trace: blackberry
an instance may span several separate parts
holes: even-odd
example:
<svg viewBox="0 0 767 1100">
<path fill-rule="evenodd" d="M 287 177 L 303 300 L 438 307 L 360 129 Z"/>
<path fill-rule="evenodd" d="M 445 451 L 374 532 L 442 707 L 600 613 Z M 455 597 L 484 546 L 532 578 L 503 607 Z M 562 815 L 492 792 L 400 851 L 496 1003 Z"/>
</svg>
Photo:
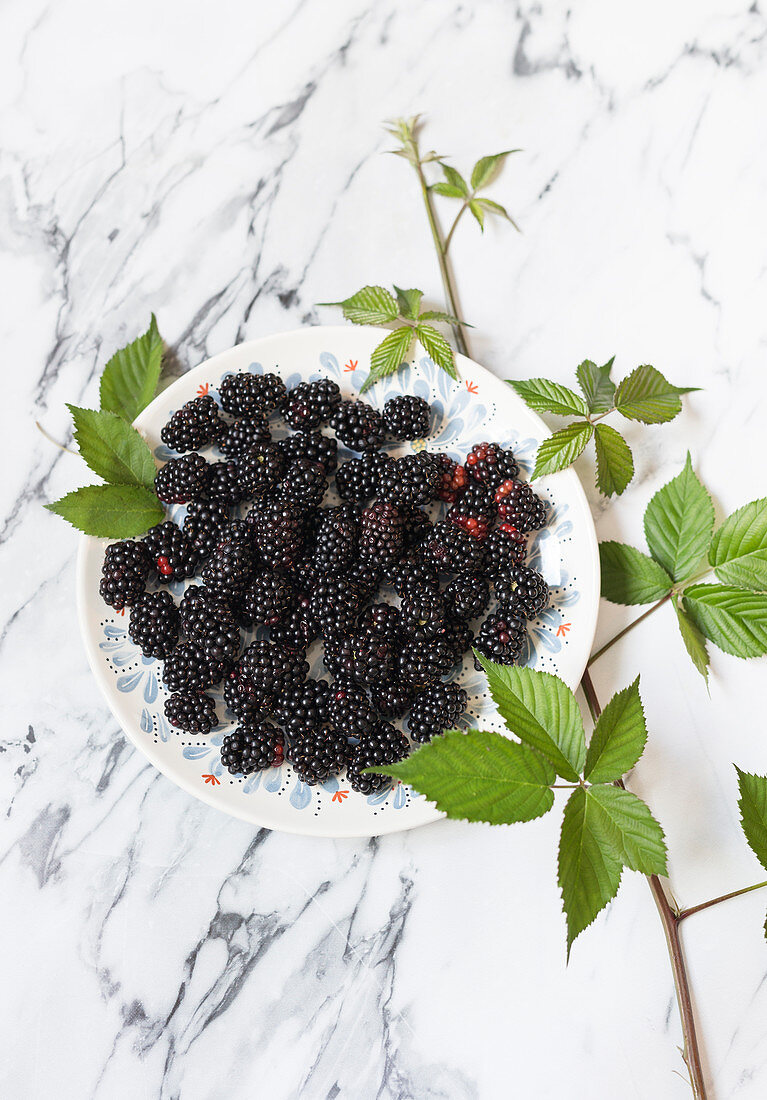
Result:
<svg viewBox="0 0 767 1100">
<path fill-rule="evenodd" d="M 327 576 L 321 579 L 309 596 L 309 612 L 316 624 L 320 635 L 325 638 L 352 633 L 362 602 L 358 589 L 344 577 Z"/>
<path fill-rule="evenodd" d="M 325 639 L 323 647 L 323 663 L 328 672 L 335 677 L 346 680 L 353 679 L 352 671 L 353 667 L 352 640 L 351 636 L 347 635 Z"/>
<path fill-rule="evenodd" d="M 496 518 L 497 510 L 492 491 L 478 483 L 472 483 L 453 506 L 448 511 L 447 518 L 472 536 L 480 540 L 485 539 Z"/>
<path fill-rule="evenodd" d="M 434 591 L 439 591 L 440 585 L 438 572 L 431 564 L 422 561 L 411 554 L 404 557 L 384 570 L 384 581 L 393 588 L 400 597 L 404 596 L 410 587 L 427 587 Z"/>
<path fill-rule="evenodd" d="M 468 483 L 465 467 L 457 463 L 444 452 L 440 452 L 435 455 L 439 463 L 441 479 L 437 495 L 438 499 L 448 503 L 454 503 L 464 491 Z"/>
<path fill-rule="evenodd" d="M 364 638 L 396 642 L 399 638 L 401 632 L 400 613 L 399 609 L 391 604 L 383 602 L 369 606 L 362 614 L 358 622 L 357 635 Z"/>
<path fill-rule="evenodd" d="M 472 647 L 474 636 L 466 621 L 457 617 L 448 617 L 438 633 L 437 638 L 446 644 L 452 656 L 453 664 L 458 664 L 462 662 L 464 656 Z"/>
<path fill-rule="evenodd" d="M 517 565 L 522 563 L 526 554 L 526 539 L 514 527 L 507 523 L 502 523 L 490 533 L 484 543 L 483 568 L 487 576 L 492 577 L 509 572 Z"/>
<path fill-rule="evenodd" d="M 276 444 L 268 443 L 253 446 L 239 456 L 238 463 L 238 486 L 243 500 L 257 499 L 267 496 L 276 486 L 283 474 L 285 466 L 283 454 Z"/>
<path fill-rule="evenodd" d="M 360 559 L 351 566 L 344 575 L 348 583 L 354 585 L 357 589 L 363 602 L 373 597 L 377 591 L 381 577 L 381 568 L 376 564 L 365 559 Z"/>
<path fill-rule="evenodd" d="M 318 736 L 299 739 L 289 750 L 289 760 L 299 779 L 310 785 L 322 784 L 333 775 L 340 773 L 345 768 L 349 755 L 349 744 L 344 736 L 332 731 L 328 731 Z"/>
<path fill-rule="evenodd" d="M 274 718 L 282 727 L 287 736 L 292 740 L 311 736 L 321 729 L 327 722 L 329 687 L 327 681 L 310 678 L 297 685 L 291 685 L 279 695 L 274 712 Z"/>
<path fill-rule="evenodd" d="M 377 450 L 381 447 L 384 439 L 383 423 L 380 413 L 365 401 L 359 400 L 345 400 L 337 407 L 330 419 L 329 423 L 339 440 L 350 449 L 359 452 Z"/>
<path fill-rule="evenodd" d="M 442 521 L 436 525 L 419 546 L 417 552 L 421 561 L 440 572 L 460 574 L 476 572 L 482 563 L 482 549 L 478 542 L 459 527 L 448 521 Z"/>
<path fill-rule="evenodd" d="M 224 697 L 227 704 L 236 715 L 246 721 L 259 721 L 271 712 L 276 704 L 278 695 L 290 687 L 303 681 L 309 669 L 308 663 L 299 655 L 273 642 L 255 641 L 248 646 L 229 673 L 224 685 Z"/>
<path fill-rule="evenodd" d="M 143 538 L 157 575 L 159 583 L 164 584 L 187 579 L 195 574 L 198 560 L 198 553 L 189 537 L 173 522 L 168 520 L 151 528 Z"/>
<path fill-rule="evenodd" d="M 386 722 L 379 722 L 371 733 L 362 739 L 358 745 L 351 751 L 347 768 L 347 776 L 352 790 L 365 795 L 380 791 L 389 786 L 395 787 L 397 781 L 386 775 L 365 773 L 366 768 L 397 763 L 408 755 L 409 747 L 406 737 L 392 725 Z"/>
<path fill-rule="evenodd" d="M 187 638 L 200 640 L 222 630 L 228 632 L 235 649 L 239 644 L 239 632 L 229 604 L 217 590 L 197 585 L 191 585 L 185 591 L 180 603 L 179 610 L 181 630 Z"/>
<path fill-rule="evenodd" d="M 200 559 L 205 559 L 210 555 L 223 537 L 230 520 L 230 507 L 223 501 L 193 500 L 188 505 L 182 529 L 196 551 Z"/>
<path fill-rule="evenodd" d="M 266 416 L 262 413 L 253 411 L 250 415 L 236 419 L 228 425 L 222 434 L 218 444 L 220 450 L 228 458 L 237 458 L 254 447 L 261 447 L 271 442 L 271 435 Z"/>
<path fill-rule="evenodd" d="M 418 696 L 413 704 L 407 723 L 411 738 L 417 742 L 426 742 L 450 729 L 455 727 L 465 708 L 467 700 L 467 692 L 456 683 L 434 683 Z"/>
<path fill-rule="evenodd" d="M 157 473 L 154 480 L 154 487 L 157 497 L 164 503 L 187 503 L 191 500 L 204 497 L 207 492 L 208 464 L 202 456 L 194 452 L 177 459 L 170 459 Z"/>
<path fill-rule="evenodd" d="M 402 597 L 400 611 L 400 618 L 404 631 L 411 637 L 419 641 L 425 641 L 435 636 L 444 624 L 445 616 L 445 605 L 442 595 L 426 586 L 410 585 Z"/>
<path fill-rule="evenodd" d="M 306 512 L 318 507 L 328 487 L 324 469 L 320 464 L 305 458 L 299 458 L 288 469 L 280 488 L 280 495 L 288 505 Z"/>
<path fill-rule="evenodd" d="M 369 687 L 386 681 L 391 677 L 396 661 L 396 647 L 392 640 L 363 635 L 352 637 L 350 670 L 352 676 L 358 683 Z"/>
<path fill-rule="evenodd" d="M 313 559 L 314 565 L 318 572 L 326 574 L 343 573 L 351 566 L 355 558 L 358 527 L 358 519 L 354 506 L 347 504 L 320 510 L 317 514 L 315 523 Z"/>
<path fill-rule="evenodd" d="M 309 599 L 305 596 L 297 596 L 286 616 L 270 628 L 270 639 L 289 651 L 304 653 L 313 640 L 317 637 L 317 630 L 316 625 L 309 611 Z"/>
<path fill-rule="evenodd" d="M 378 496 L 404 509 L 410 509 L 435 499 L 441 483 L 441 473 L 439 465 L 430 454 L 424 453 L 393 459 L 382 474 L 379 481 Z"/>
<path fill-rule="evenodd" d="M 447 642 L 438 637 L 425 642 L 413 641 L 406 642 L 398 654 L 397 665 L 398 678 L 406 683 L 419 690 L 440 679 L 450 671 L 455 663 L 454 654 Z"/>
<path fill-rule="evenodd" d="M 452 615 L 465 620 L 476 618 L 486 610 L 490 601 L 490 588 L 486 578 L 478 574 L 466 574 L 457 577 L 450 581 L 444 591 L 444 596 L 446 608 Z"/>
<path fill-rule="evenodd" d="M 513 526 L 522 533 L 542 529 L 547 523 L 547 505 L 540 497 L 536 495 L 528 483 L 510 479 L 501 483 L 495 490 L 495 500 L 500 518 Z"/>
<path fill-rule="evenodd" d="M 499 444 L 484 442 L 474 446 L 466 458 L 464 465 L 469 479 L 484 485 L 490 489 L 494 489 L 505 480 L 516 478 L 519 469 L 511 450 L 502 448 Z"/>
<path fill-rule="evenodd" d="M 284 738 L 281 731 L 269 723 L 257 724 L 244 722 L 223 738 L 220 752 L 222 765 L 233 775 L 246 775 L 272 767 L 279 767 L 284 761 Z"/>
<path fill-rule="evenodd" d="M 405 512 L 405 547 L 410 548 L 417 547 L 432 531 L 434 525 L 426 513 L 420 507 Z"/>
<path fill-rule="evenodd" d="M 512 612 L 506 613 L 500 612 L 489 616 L 482 623 L 474 643 L 475 650 L 489 661 L 506 665 L 515 663 L 519 656 L 525 639 L 525 620 Z M 475 658 L 475 668 L 480 672 L 481 664 Z"/>
<path fill-rule="evenodd" d="M 225 460 L 210 464 L 208 472 L 207 487 L 207 496 L 212 500 L 229 505 L 235 505 L 241 502 L 246 497 L 240 481 L 240 468 L 236 460 Z"/>
<path fill-rule="evenodd" d="M 218 718 L 216 713 L 214 700 L 202 690 L 196 689 L 174 692 L 164 702 L 164 713 L 170 724 L 187 732 L 199 734 L 207 734 L 218 725 Z"/>
<path fill-rule="evenodd" d="M 175 693 L 210 687 L 219 684 L 233 662 L 231 657 L 223 653 L 217 638 L 206 638 L 185 641 L 180 643 L 169 653 L 164 662 L 163 681 L 168 690 Z"/>
<path fill-rule="evenodd" d="M 179 612 L 170 594 L 166 590 L 154 593 L 146 593 L 135 601 L 131 608 L 128 633 L 132 642 L 139 646 L 144 656 L 164 659 L 176 645 L 179 633 Z"/>
<path fill-rule="evenodd" d="M 145 591 L 146 581 L 151 568 L 151 559 L 145 543 L 126 540 L 111 544 L 107 547 L 102 568 L 102 577 L 99 587 L 100 594 L 105 603 L 119 611 L 135 602 Z"/>
<path fill-rule="evenodd" d="M 304 592 L 311 592 L 320 579 L 320 572 L 317 567 L 313 550 L 307 550 L 305 545 L 303 554 L 294 562 L 289 571 L 289 575 L 294 588 Z"/>
<path fill-rule="evenodd" d="M 387 471 L 393 460 L 383 453 L 375 451 L 342 463 L 336 474 L 336 489 L 342 500 L 363 504 L 373 497 L 377 496 L 381 478 Z"/>
<path fill-rule="evenodd" d="M 290 569 L 300 557 L 303 549 L 304 539 L 302 518 L 290 504 L 278 500 L 261 502 L 252 509 L 248 515 L 247 520 L 252 529 L 254 541 L 260 556 L 270 568 Z"/>
<path fill-rule="evenodd" d="M 365 691 L 349 680 L 341 679 L 335 681 L 330 690 L 327 709 L 328 721 L 332 728 L 346 737 L 362 737 L 373 729 L 377 720 L 377 714 Z"/>
<path fill-rule="evenodd" d="M 223 409 L 235 416 L 251 416 L 254 412 L 267 414 L 279 408 L 284 402 L 287 393 L 285 384 L 277 374 L 262 374 L 240 373 L 230 375 L 224 378 L 219 385 L 219 392 Z"/>
<path fill-rule="evenodd" d="M 237 605 L 237 611 L 243 623 L 248 626 L 259 625 L 272 626 L 286 618 L 292 606 L 294 594 L 285 574 L 278 571 L 268 571 L 259 574 L 251 579 Z"/>
<path fill-rule="evenodd" d="M 382 566 L 396 562 L 401 555 L 404 547 L 404 518 L 400 510 L 394 505 L 385 501 L 376 501 L 362 512 L 360 519 L 359 550 L 361 557 Z"/>
<path fill-rule="evenodd" d="M 384 427 L 387 433 L 396 439 L 403 440 L 412 440 L 422 438 L 429 433 L 431 409 L 428 403 L 422 398 L 411 395 L 400 395 L 388 399 L 385 403 L 382 416 Z"/>
<path fill-rule="evenodd" d="M 323 466 L 326 474 L 331 474 L 337 467 L 337 440 L 333 437 L 323 435 L 319 430 L 314 432 L 301 432 L 282 439 L 277 444 L 288 467 L 299 458 L 306 458 Z"/>
<path fill-rule="evenodd" d="M 511 569 L 509 573 L 496 576 L 494 580 L 495 594 L 501 609 L 505 614 L 510 607 L 528 619 L 533 619 L 549 605 L 550 592 L 548 586 L 539 572 L 521 565 Z"/>
<path fill-rule="evenodd" d="M 191 400 L 173 414 L 160 433 L 161 439 L 167 446 L 178 452 L 194 451 L 216 442 L 221 436 L 226 426 L 220 416 L 217 404 L 211 396 L 203 395 Z"/>
<path fill-rule="evenodd" d="M 240 537 L 239 527 L 233 535 L 230 527 L 225 537 L 218 545 L 203 568 L 201 576 L 206 586 L 214 590 L 231 603 L 240 598 L 251 576 L 254 565 L 254 553 L 251 545 Z"/>
<path fill-rule="evenodd" d="M 386 718 L 400 718 L 406 714 L 410 707 L 415 695 L 414 689 L 410 685 L 398 680 L 392 680 L 381 684 L 371 686 L 370 693 L 373 704 L 380 715 Z"/>
<path fill-rule="evenodd" d="M 322 379 L 312 382 L 299 384 L 289 392 L 284 411 L 285 419 L 293 429 L 304 431 L 318 428 L 321 424 L 329 419 L 341 402 L 341 393 L 337 383 L 329 379 Z"/>
</svg>

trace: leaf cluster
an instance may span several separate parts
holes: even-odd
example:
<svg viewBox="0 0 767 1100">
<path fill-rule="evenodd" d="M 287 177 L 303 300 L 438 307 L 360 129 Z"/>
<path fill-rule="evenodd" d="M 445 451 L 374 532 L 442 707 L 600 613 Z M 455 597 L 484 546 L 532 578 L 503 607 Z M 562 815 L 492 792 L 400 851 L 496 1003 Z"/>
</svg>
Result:
<svg viewBox="0 0 767 1100">
<path fill-rule="evenodd" d="M 496 179 L 507 157 L 522 150 L 514 149 L 481 157 L 475 164 L 468 181 L 453 167 L 440 159 L 439 163 L 444 175 L 442 180 L 429 185 L 429 190 L 437 195 L 460 201 L 461 205 L 446 238 L 445 250 L 446 252 L 459 220 L 466 210 L 470 211 L 483 233 L 487 216 L 504 218 L 519 231 L 519 228 L 503 205 L 479 193 Z"/>
</svg>

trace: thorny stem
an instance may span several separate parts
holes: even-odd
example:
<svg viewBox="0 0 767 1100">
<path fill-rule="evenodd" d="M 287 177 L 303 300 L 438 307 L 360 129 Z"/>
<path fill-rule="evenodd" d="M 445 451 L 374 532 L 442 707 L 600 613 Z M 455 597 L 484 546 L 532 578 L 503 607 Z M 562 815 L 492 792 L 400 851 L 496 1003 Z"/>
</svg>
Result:
<svg viewBox="0 0 767 1100">
<path fill-rule="evenodd" d="M 751 892 L 767 887 L 767 880 L 736 890 L 686 909 L 680 911 L 677 918 L 680 922 L 689 916 L 714 906 L 720 903 Z"/>
<path fill-rule="evenodd" d="M 587 668 L 591 666 L 601 656 L 613 646 L 618 641 L 669 600 L 675 594 L 672 590 L 625 627 L 594 653 L 590 657 L 587 663 Z"/>
</svg>

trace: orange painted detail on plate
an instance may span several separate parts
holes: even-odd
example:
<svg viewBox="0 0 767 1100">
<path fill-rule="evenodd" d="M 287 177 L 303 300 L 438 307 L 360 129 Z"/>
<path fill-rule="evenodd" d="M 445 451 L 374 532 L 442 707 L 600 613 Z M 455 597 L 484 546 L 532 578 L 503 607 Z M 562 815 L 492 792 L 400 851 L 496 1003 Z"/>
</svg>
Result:
<svg viewBox="0 0 767 1100">
<path fill-rule="evenodd" d="M 220 781 L 214 775 L 210 774 L 201 774 L 205 784 L 212 784 L 213 786 L 220 785 Z"/>
<path fill-rule="evenodd" d="M 565 636 L 571 628 L 571 623 L 563 623 L 559 625 L 556 632 L 557 636 Z"/>
<path fill-rule="evenodd" d="M 210 384 L 206 382 L 206 383 L 199 385 L 197 390 L 198 396 L 204 396 L 208 394 L 209 390 L 209 386 Z"/>
<path fill-rule="evenodd" d="M 466 380 L 465 384 L 467 389 L 469 393 L 474 394 L 478 394 L 478 387 L 476 383 Z"/>
<path fill-rule="evenodd" d="M 354 372 L 358 365 L 358 360 L 350 360 L 346 363 L 344 368 L 345 372 Z"/>
<path fill-rule="evenodd" d="M 349 791 L 343 790 L 337 790 L 332 797 L 332 801 L 342 803 L 348 796 Z"/>
</svg>

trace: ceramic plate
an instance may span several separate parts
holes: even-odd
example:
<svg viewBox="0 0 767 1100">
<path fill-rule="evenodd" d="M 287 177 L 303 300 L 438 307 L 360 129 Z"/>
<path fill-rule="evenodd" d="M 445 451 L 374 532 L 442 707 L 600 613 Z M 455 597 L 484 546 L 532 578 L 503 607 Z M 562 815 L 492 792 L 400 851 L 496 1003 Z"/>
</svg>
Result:
<svg viewBox="0 0 767 1100">
<path fill-rule="evenodd" d="M 343 777 L 312 788 L 298 779 L 289 764 L 247 777 L 234 777 L 222 768 L 219 757 L 221 740 L 234 723 L 226 722 L 208 736 L 194 737 L 173 730 L 163 715 L 162 663 L 144 657 L 127 636 L 128 613 L 114 613 L 99 600 L 98 585 L 106 541 L 82 536 L 78 561 L 78 604 L 81 627 L 90 664 L 108 704 L 128 737 L 160 771 L 189 793 L 223 811 L 259 826 L 325 836 L 372 836 L 433 822 L 441 816 L 434 806 L 399 783 L 367 798 L 352 791 Z M 566 471 L 539 482 L 535 489 L 551 503 L 549 525 L 532 540 L 528 562 L 541 571 L 552 589 L 552 604 L 530 627 L 523 663 L 557 674 L 574 689 L 580 679 L 594 638 L 599 592 L 599 567 L 595 532 L 586 498 L 574 471 Z M 540 418 L 528 409 L 507 384 L 468 358 L 456 357 L 461 381 L 453 381 L 418 348 L 414 362 L 398 374 L 377 384 L 365 397 L 379 408 L 394 393 L 414 393 L 428 400 L 434 410 L 429 438 L 386 447 L 392 454 L 427 448 L 463 457 L 474 444 L 487 439 L 512 447 L 524 474 L 531 472 L 538 443 L 550 433 Z M 345 395 L 356 395 L 368 373 L 371 352 L 381 338 L 381 330 L 350 326 L 307 328 L 242 344 L 203 363 L 172 384 L 145 409 L 135 422 L 161 462 L 172 456 L 160 441 L 160 430 L 172 412 L 196 395 L 215 392 L 222 378 L 235 371 L 278 372 L 290 388 L 303 380 L 330 377 L 337 381 Z M 467 660 L 460 677 L 468 693 L 467 723 L 502 730 L 502 725 L 486 692 L 484 676 Z M 325 676 L 317 643 L 308 654 L 314 676 Z M 184 507 L 171 508 L 171 518 L 182 520 Z M 275 417 L 274 437 L 285 434 Z M 179 597 L 184 585 L 173 585 L 170 590 Z M 339 446 L 340 459 L 352 456 Z"/>
</svg>

